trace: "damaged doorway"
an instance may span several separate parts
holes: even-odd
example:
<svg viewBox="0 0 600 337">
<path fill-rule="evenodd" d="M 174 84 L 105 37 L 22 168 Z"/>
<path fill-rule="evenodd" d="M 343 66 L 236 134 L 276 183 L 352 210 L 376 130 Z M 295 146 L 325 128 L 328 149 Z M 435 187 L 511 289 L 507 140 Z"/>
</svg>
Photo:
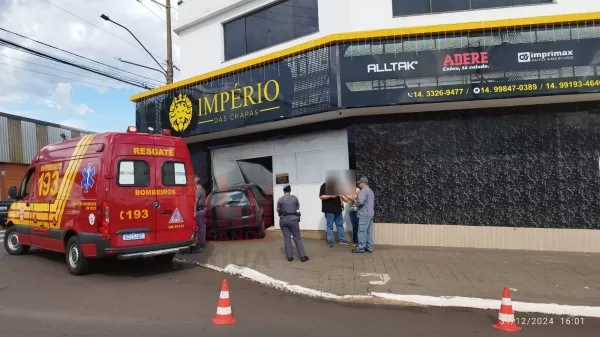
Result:
<svg viewBox="0 0 600 337">
<path fill-rule="evenodd" d="M 263 220 L 265 224 L 266 229 L 270 228 L 274 226 L 274 206 L 273 179 L 273 159 L 271 155 L 267 157 L 253 158 L 249 159 L 237 160 L 237 163 L 244 180 L 248 184 L 255 184 L 259 187 L 263 194 L 260 203 L 262 207 Z"/>
<path fill-rule="evenodd" d="M 264 223 L 264 229 L 274 226 L 273 185 L 273 160 L 272 156 L 250 158 L 223 160 L 214 160 L 212 166 L 214 181 L 214 185 L 219 192 L 213 192 L 209 202 L 215 212 L 209 212 L 218 219 L 211 219 L 223 229 L 211 232 L 212 239 L 235 240 L 253 239 L 264 236 L 264 231 L 254 232 L 250 227 Z M 226 230 L 232 224 L 239 224 L 243 227 L 251 226 L 247 228 Z M 238 204 L 233 196 L 240 196 L 246 194 L 253 195 L 242 198 Z M 256 200 L 255 204 L 252 199 Z M 254 205 L 258 206 L 257 210 Z"/>
</svg>

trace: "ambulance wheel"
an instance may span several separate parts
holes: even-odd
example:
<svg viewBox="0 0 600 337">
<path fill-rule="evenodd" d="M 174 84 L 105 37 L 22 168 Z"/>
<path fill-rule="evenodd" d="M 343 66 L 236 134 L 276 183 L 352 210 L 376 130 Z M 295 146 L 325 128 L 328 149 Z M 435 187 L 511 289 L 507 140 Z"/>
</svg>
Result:
<svg viewBox="0 0 600 337">
<path fill-rule="evenodd" d="M 170 254 L 167 254 L 154 256 L 153 259 L 160 264 L 169 264 L 174 258 L 176 254 L 174 253 Z"/>
<path fill-rule="evenodd" d="M 84 257 L 78 238 L 74 236 L 69 239 L 66 248 L 66 252 L 65 256 L 68 269 L 71 274 L 78 276 L 88 274 L 90 267 L 89 261 Z"/>
<path fill-rule="evenodd" d="M 4 247 L 7 252 L 11 255 L 21 255 L 26 254 L 29 250 L 31 246 L 24 245 L 20 243 L 16 230 L 15 226 L 11 226 L 6 229 L 4 237 Z"/>
</svg>

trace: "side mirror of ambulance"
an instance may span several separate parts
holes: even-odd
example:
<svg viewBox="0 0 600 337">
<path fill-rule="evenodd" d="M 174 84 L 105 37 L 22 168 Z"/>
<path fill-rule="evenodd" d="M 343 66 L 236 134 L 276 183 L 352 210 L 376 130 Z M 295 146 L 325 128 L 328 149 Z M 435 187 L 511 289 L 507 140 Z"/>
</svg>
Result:
<svg viewBox="0 0 600 337">
<path fill-rule="evenodd" d="M 8 190 L 8 195 L 10 199 L 16 200 L 18 197 L 17 189 L 16 186 L 11 186 Z"/>
</svg>

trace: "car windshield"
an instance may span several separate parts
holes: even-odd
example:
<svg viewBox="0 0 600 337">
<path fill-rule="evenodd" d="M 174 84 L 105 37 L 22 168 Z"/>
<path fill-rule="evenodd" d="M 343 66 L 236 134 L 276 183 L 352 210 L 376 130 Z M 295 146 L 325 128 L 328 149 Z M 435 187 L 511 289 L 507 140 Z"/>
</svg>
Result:
<svg viewBox="0 0 600 337">
<path fill-rule="evenodd" d="M 217 192 L 212 195 L 210 201 L 211 206 L 221 207 L 225 207 L 235 205 L 244 204 L 249 202 L 246 194 L 242 191 L 226 191 L 222 192 Z"/>
</svg>

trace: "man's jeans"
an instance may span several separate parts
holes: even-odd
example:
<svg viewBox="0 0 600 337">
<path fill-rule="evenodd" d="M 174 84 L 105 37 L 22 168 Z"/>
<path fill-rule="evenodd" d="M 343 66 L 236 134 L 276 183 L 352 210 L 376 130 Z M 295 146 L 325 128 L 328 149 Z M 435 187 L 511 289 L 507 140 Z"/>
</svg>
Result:
<svg viewBox="0 0 600 337">
<path fill-rule="evenodd" d="M 359 216 L 358 244 L 356 248 L 359 251 L 367 251 L 372 252 L 373 250 L 373 218 L 369 217 Z"/>
<path fill-rule="evenodd" d="M 358 218 L 357 211 L 351 211 L 350 210 L 349 215 L 352 225 L 352 230 L 353 242 L 354 244 L 358 244 Z"/>
<path fill-rule="evenodd" d="M 325 213 L 326 223 L 327 242 L 332 243 L 334 239 L 333 230 L 333 225 L 335 221 L 339 242 L 341 243 L 345 242 L 344 230 L 343 223 L 343 217 L 341 212 L 337 213 Z"/>
<path fill-rule="evenodd" d="M 204 220 L 204 215 L 202 214 L 197 214 L 196 217 L 196 224 L 198 228 L 196 244 L 204 244 L 206 241 L 206 230 Z"/>
</svg>

